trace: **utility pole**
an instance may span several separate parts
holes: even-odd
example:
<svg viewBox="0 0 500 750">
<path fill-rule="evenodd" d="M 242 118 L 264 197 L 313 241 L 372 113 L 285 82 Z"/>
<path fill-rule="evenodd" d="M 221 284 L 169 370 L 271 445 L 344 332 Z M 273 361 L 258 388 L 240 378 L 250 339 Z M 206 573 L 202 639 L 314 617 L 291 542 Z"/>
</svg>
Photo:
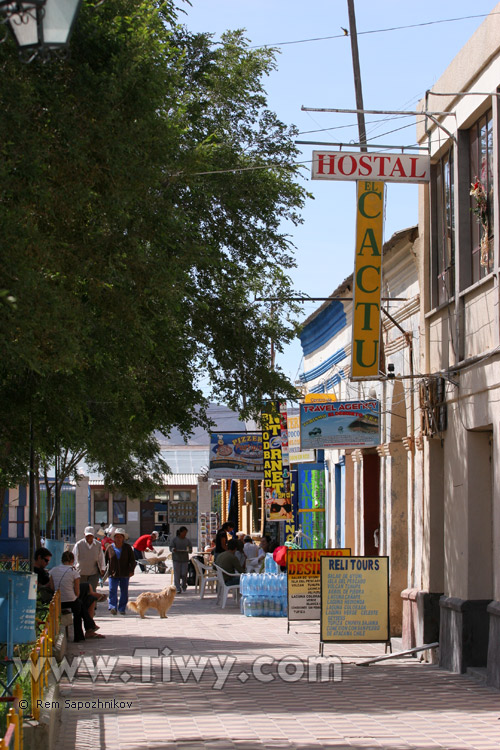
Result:
<svg viewBox="0 0 500 750">
<path fill-rule="evenodd" d="M 366 140 L 366 133 L 361 78 L 357 37 L 356 21 L 355 17 L 354 0 L 347 0 L 349 20 L 349 24 L 352 54 L 356 103 L 358 125 L 360 149 L 362 151 L 367 151 Z"/>
</svg>

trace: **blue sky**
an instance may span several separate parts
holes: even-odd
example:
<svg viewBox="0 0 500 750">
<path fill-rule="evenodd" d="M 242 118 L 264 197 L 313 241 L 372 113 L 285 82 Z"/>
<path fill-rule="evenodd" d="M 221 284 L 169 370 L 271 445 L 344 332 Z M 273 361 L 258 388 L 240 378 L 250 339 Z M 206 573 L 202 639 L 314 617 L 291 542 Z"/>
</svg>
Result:
<svg viewBox="0 0 500 750">
<path fill-rule="evenodd" d="M 356 115 L 301 112 L 301 107 L 355 108 L 355 101 L 350 40 L 340 27 L 349 28 L 347 0 L 317 0 L 307 3 L 301 0 L 192 0 L 192 7 L 185 6 L 184 22 L 191 31 L 212 32 L 216 41 L 226 29 L 244 29 L 252 45 L 279 46 L 278 68 L 265 82 L 269 106 L 286 123 L 296 125 L 301 133 L 299 140 L 348 143 L 358 141 Z M 365 109 L 412 111 L 484 19 L 477 16 L 489 14 L 497 5 L 491 0 L 477 0 L 473 3 L 462 0 L 419 0 L 418 4 L 406 0 L 355 0 L 361 72 Z M 314 146 L 303 146 L 301 160 L 305 162 L 304 184 L 315 198 L 308 201 L 303 213 L 304 222 L 299 228 L 287 227 L 296 247 L 297 268 L 291 274 L 297 291 L 315 297 L 327 296 L 352 272 L 354 259 L 355 205 L 355 183 L 313 181 L 309 179 L 310 161 Z M 387 189 L 385 240 L 395 232 L 417 223 L 417 186 L 388 184 Z M 415 119 L 374 116 L 366 116 L 368 139 L 377 144 L 401 146 L 415 144 Z M 288 377 L 295 379 L 301 365 L 302 352 L 298 340 L 277 358 Z M 416 24 L 427 24 L 418 27 L 374 33 L 362 33 Z M 304 318 L 313 312 L 319 303 L 307 303 L 304 307 Z M 289 44 L 280 43 L 337 36 L 337 38 Z M 464 17 L 468 19 L 437 23 L 433 22 Z"/>
</svg>

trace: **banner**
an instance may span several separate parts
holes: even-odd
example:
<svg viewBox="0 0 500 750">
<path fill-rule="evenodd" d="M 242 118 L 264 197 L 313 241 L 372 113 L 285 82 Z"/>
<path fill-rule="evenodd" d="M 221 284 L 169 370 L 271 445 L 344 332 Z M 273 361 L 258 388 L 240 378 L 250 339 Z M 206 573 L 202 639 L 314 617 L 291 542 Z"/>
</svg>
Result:
<svg viewBox="0 0 500 750">
<path fill-rule="evenodd" d="M 404 154 L 321 151 L 313 151 L 312 170 L 312 179 L 321 180 L 334 180 L 353 181 L 376 180 L 386 182 L 424 183 L 430 181 L 430 157 L 426 155 L 414 155 Z"/>
<path fill-rule="evenodd" d="M 232 433 L 216 433 L 210 435 L 209 470 L 208 476 L 212 478 L 245 479 L 264 479 L 264 474 L 262 438 L 260 434 Z"/>
<path fill-rule="evenodd" d="M 380 444 L 380 402 L 375 399 L 365 401 L 338 401 L 333 403 L 315 404 L 301 404 L 300 408 L 301 436 L 301 449 L 322 448 L 371 447 Z"/>
<path fill-rule="evenodd" d="M 326 480 L 324 462 L 299 466 L 298 474 L 299 478 L 298 521 L 303 533 L 300 546 L 304 549 L 322 549 L 327 545 L 326 522 Z"/>
<path fill-rule="evenodd" d="M 380 377 L 379 361 L 380 357 L 380 315 L 382 272 L 382 258 L 385 185 L 381 182 L 364 182 L 358 182 L 355 264 L 353 279 L 353 314 L 351 368 L 351 379 L 371 379 Z"/>
<path fill-rule="evenodd" d="M 389 574 L 388 557 L 349 557 L 333 559 L 323 556 L 320 561 L 321 589 L 321 605 L 320 638 L 321 642 L 346 641 L 385 642 L 389 641 Z"/>
<path fill-rule="evenodd" d="M 261 412 L 262 436 L 262 442 L 264 461 L 264 493 L 266 512 L 266 517 L 271 521 L 283 521 L 293 519 L 290 489 L 290 467 L 282 463 L 281 430 L 282 418 L 279 401 L 268 401 Z"/>
<path fill-rule="evenodd" d="M 297 407 L 292 409 L 288 409 L 288 443 L 290 463 L 292 464 L 314 462 L 315 460 L 315 450 L 303 451 L 301 449 L 300 432 L 300 411 Z"/>
<path fill-rule="evenodd" d="M 288 620 L 319 620 L 321 612 L 320 559 L 324 555 L 333 557 L 350 556 L 351 549 L 331 549 L 299 550 L 287 549 L 287 580 L 288 602 Z"/>
</svg>

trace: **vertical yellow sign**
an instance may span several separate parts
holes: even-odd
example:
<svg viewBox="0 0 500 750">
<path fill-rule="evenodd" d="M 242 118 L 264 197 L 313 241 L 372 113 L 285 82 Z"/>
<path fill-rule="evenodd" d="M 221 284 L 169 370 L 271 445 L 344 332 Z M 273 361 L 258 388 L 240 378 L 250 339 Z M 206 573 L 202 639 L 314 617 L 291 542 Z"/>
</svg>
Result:
<svg viewBox="0 0 500 750">
<path fill-rule="evenodd" d="M 384 194 L 385 186 L 384 182 L 357 181 L 357 208 L 356 247 L 354 277 L 352 345 L 351 366 L 351 379 L 379 378 L 380 340 L 380 317 L 384 205 Z"/>
</svg>

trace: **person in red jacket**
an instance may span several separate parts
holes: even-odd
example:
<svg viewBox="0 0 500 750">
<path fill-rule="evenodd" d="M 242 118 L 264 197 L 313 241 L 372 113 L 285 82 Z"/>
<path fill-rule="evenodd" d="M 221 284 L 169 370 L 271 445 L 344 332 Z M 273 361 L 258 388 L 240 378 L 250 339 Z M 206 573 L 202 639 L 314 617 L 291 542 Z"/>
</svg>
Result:
<svg viewBox="0 0 500 750">
<path fill-rule="evenodd" d="M 154 531 L 150 534 L 146 534 L 139 537 L 133 545 L 133 549 L 135 557 L 137 561 L 144 559 L 146 550 L 151 551 L 157 553 L 152 543 L 158 538 L 158 532 Z M 145 566 L 141 566 L 145 573 L 147 570 Z"/>
</svg>

